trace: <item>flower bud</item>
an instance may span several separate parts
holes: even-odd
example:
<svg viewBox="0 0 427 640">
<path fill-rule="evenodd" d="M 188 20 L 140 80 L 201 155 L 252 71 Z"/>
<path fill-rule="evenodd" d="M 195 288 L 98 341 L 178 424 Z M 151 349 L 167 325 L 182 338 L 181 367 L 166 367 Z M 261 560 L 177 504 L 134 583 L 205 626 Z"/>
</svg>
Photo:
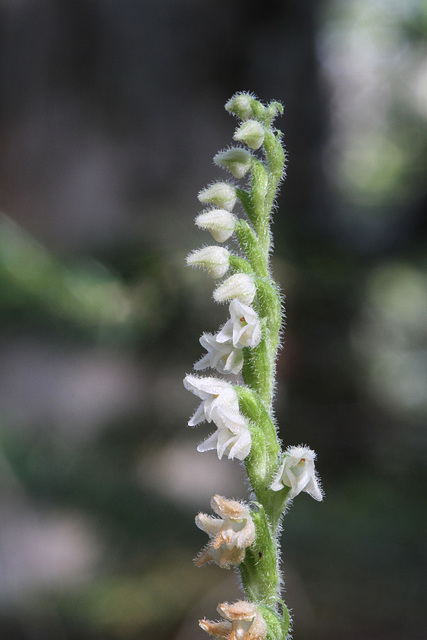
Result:
<svg viewBox="0 0 427 640">
<path fill-rule="evenodd" d="M 264 141 L 264 129 L 262 125 L 255 120 L 248 120 L 241 125 L 236 131 L 233 137 L 236 140 L 242 142 L 246 144 L 251 148 L 255 150 L 260 148 Z"/>
<path fill-rule="evenodd" d="M 221 209 L 213 209 L 201 213 L 196 217 L 195 224 L 200 228 L 209 230 L 213 237 L 218 242 L 225 242 L 233 234 L 236 222 L 236 217 L 228 211 Z"/>
<path fill-rule="evenodd" d="M 215 205 L 228 211 L 232 210 L 236 202 L 236 195 L 235 188 L 232 184 L 224 182 L 217 182 L 203 190 L 198 194 L 198 198 L 201 202 Z"/>
<path fill-rule="evenodd" d="M 237 116 L 242 120 L 246 120 L 250 118 L 254 115 L 251 103 L 252 98 L 251 95 L 243 93 L 239 93 L 234 96 L 226 103 L 225 108 L 227 111 Z"/>
<path fill-rule="evenodd" d="M 235 178 L 243 178 L 251 168 L 252 155 L 245 149 L 235 147 L 218 153 L 214 156 L 214 163 L 229 170 Z"/>
<path fill-rule="evenodd" d="M 223 277 L 229 268 L 229 258 L 230 254 L 228 250 L 222 247 L 214 246 L 208 246 L 190 253 L 186 259 L 187 266 L 195 266 L 203 268 L 215 279 Z"/>
<path fill-rule="evenodd" d="M 215 302 L 222 302 L 236 298 L 244 304 L 251 304 L 255 297 L 256 293 L 256 287 L 253 277 L 249 275 L 241 273 L 238 273 L 231 276 L 215 289 L 213 295 Z"/>
</svg>

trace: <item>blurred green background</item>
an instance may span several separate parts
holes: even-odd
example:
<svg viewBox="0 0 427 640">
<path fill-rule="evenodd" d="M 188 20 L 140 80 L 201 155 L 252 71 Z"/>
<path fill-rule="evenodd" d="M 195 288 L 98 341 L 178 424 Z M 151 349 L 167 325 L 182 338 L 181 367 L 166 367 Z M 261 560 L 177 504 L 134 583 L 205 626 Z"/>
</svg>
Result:
<svg viewBox="0 0 427 640">
<path fill-rule="evenodd" d="M 290 163 L 275 217 L 274 274 L 286 296 L 287 324 L 278 366 L 277 418 L 285 445 L 305 443 L 316 450 L 326 498 L 320 505 L 302 495 L 286 516 L 282 538 L 286 599 L 295 616 L 294 640 L 420 640 L 425 637 L 427 349 L 427 3 L 421 0 L 273 0 L 263 5 L 252 0 L 0 0 L 0 637 L 4 640 L 196 640 L 206 637 L 196 624 L 199 617 L 216 618 L 216 603 L 241 597 L 233 572 L 193 568 L 192 559 L 207 540 L 194 525 L 195 512 L 208 509 L 213 492 L 240 499 L 248 496 L 240 465 L 196 452 L 195 446 L 209 433 L 207 424 L 192 430 L 184 426 L 197 403 L 182 387 L 182 379 L 202 353 L 197 338 L 226 321 L 226 309 L 211 302 L 212 283 L 204 273 L 183 268 L 185 254 L 210 240 L 192 224 L 200 208 L 195 195 L 206 184 L 225 175 L 211 165 L 214 153 L 230 144 L 235 124 L 222 107 L 237 90 L 254 91 L 263 101 L 282 100 L 286 113 L 277 123 L 284 133 Z"/>
</svg>

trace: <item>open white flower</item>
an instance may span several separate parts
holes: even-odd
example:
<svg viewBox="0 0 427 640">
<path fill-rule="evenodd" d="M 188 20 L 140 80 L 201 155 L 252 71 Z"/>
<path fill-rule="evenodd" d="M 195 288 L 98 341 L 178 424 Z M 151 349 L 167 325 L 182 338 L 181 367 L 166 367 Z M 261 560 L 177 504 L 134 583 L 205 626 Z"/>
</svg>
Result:
<svg viewBox="0 0 427 640">
<path fill-rule="evenodd" d="M 199 361 L 194 364 L 194 370 L 203 370 L 207 368 L 211 368 L 215 369 L 221 373 L 230 374 L 238 374 L 242 368 L 244 359 L 242 349 L 233 347 L 232 342 L 218 341 L 217 336 L 205 332 L 200 338 L 200 342 L 207 352 Z"/>
<path fill-rule="evenodd" d="M 223 427 L 236 423 L 236 427 L 242 424 L 237 395 L 231 384 L 218 378 L 212 377 L 200 377 L 191 375 L 187 375 L 184 380 L 184 387 L 200 398 L 202 402 L 188 423 L 189 426 L 195 426 L 205 420 L 208 422 L 214 421 L 218 427 Z"/>
<path fill-rule="evenodd" d="M 204 452 L 213 450 L 217 451 L 218 458 L 221 460 L 224 454 L 231 460 L 235 458 L 242 461 L 249 455 L 251 447 L 251 434 L 243 417 L 240 413 L 238 416 L 233 416 L 233 420 L 229 422 L 229 426 L 218 426 L 217 430 L 197 447 L 197 452 Z"/>
<path fill-rule="evenodd" d="M 219 460 L 226 453 L 229 459 L 235 458 L 242 460 L 246 458 L 250 451 L 251 445 L 251 436 L 245 419 L 239 409 L 238 397 L 232 385 L 221 379 L 210 377 L 201 378 L 191 375 L 187 375 L 184 380 L 184 387 L 201 398 L 202 402 L 188 423 L 189 426 L 194 426 L 205 420 L 209 422 L 214 422 L 217 427 L 216 431 L 197 447 L 198 452 L 203 452 L 216 449 Z"/>
<path fill-rule="evenodd" d="M 315 469 L 314 462 L 316 456 L 315 452 L 307 447 L 301 446 L 296 447 L 289 447 L 286 452 L 284 459 L 276 476 L 271 486 L 272 491 L 278 491 L 286 487 L 290 487 L 289 499 L 292 499 L 302 491 L 307 492 L 310 496 L 319 501 L 323 500 L 323 495 Z"/>
<path fill-rule="evenodd" d="M 230 604 L 226 602 L 218 605 L 217 610 L 223 617 L 226 621 L 215 622 L 204 619 L 199 621 L 199 626 L 210 635 L 223 640 L 265 640 L 267 633 L 267 625 L 262 615 L 255 604 L 245 601 L 239 601 L 233 604 Z"/>
<path fill-rule="evenodd" d="M 196 566 L 201 566 L 206 563 L 213 561 L 223 568 L 228 568 L 232 565 L 238 565 L 243 561 L 247 547 L 251 546 L 255 539 L 255 528 L 248 507 L 240 502 L 229 500 L 219 495 L 214 495 L 211 501 L 211 507 L 220 518 L 212 517 L 200 512 L 196 517 L 196 525 L 210 536 L 210 541 L 207 547 L 195 560 Z"/>
<path fill-rule="evenodd" d="M 217 336 L 217 342 L 224 342 L 231 341 L 235 348 L 251 347 L 252 348 L 256 347 L 260 342 L 262 335 L 260 322 L 257 314 L 251 307 L 244 304 L 238 299 L 233 299 L 229 306 L 230 318 L 226 323 Z"/>
</svg>

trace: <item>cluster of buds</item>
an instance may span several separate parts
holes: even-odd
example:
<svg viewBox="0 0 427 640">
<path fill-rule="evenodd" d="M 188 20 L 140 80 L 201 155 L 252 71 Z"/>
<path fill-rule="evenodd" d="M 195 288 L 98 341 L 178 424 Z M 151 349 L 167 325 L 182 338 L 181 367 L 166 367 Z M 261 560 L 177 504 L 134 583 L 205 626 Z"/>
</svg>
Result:
<svg viewBox="0 0 427 640">
<path fill-rule="evenodd" d="M 220 604 L 217 609 L 225 621 L 215 622 L 201 619 L 200 626 L 212 636 L 229 640 L 263 640 L 268 636 L 285 640 L 289 627 L 289 615 L 280 598 L 280 583 L 277 556 L 279 522 L 289 502 L 304 490 L 316 500 L 322 500 L 322 492 L 314 467 L 315 453 L 307 447 L 290 447 L 282 454 L 272 411 L 273 392 L 275 385 L 275 363 L 279 341 L 282 302 L 277 287 L 270 274 L 270 218 L 285 162 L 280 132 L 272 128 L 272 121 L 283 109 L 276 101 L 265 107 L 250 94 L 239 93 L 226 104 L 226 110 L 241 121 L 232 138 L 239 144 L 215 155 L 213 162 L 231 173 L 237 181 L 249 175 L 249 188 L 244 189 L 229 181 L 216 182 L 200 192 L 198 198 L 207 208 L 196 217 L 196 226 L 209 232 L 217 243 L 194 251 L 187 256 L 187 265 L 204 268 L 213 279 L 224 279 L 212 293 L 216 303 L 228 302 L 229 319 L 214 333 L 203 333 L 199 342 L 206 352 L 193 366 L 196 372 L 212 369 L 223 377 L 187 374 L 183 385 L 202 401 L 187 424 L 194 427 L 204 421 L 215 424 L 216 430 L 196 447 L 199 452 L 215 450 L 220 461 L 224 455 L 244 462 L 254 496 L 253 508 L 241 502 L 214 495 L 210 506 L 218 517 L 198 513 L 195 524 L 210 537 L 208 544 L 194 561 L 198 567 L 212 562 L 225 569 L 236 566 L 240 569 L 243 586 L 250 601 Z M 238 201 L 243 207 L 243 215 L 232 213 Z M 239 247 L 237 251 L 222 245 L 229 240 Z M 260 159 L 254 152 L 262 149 L 265 157 Z M 282 616 L 278 612 L 278 602 L 282 608 Z"/>
</svg>

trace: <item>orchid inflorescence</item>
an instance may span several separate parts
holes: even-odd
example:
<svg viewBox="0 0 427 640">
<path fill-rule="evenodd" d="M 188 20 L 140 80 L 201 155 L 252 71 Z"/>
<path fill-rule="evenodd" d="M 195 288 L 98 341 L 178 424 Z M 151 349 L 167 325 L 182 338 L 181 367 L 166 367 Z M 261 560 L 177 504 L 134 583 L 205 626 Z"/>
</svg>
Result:
<svg viewBox="0 0 427 640">
<path fill-rule="evenodd" d="M 200 620 L 200 626 L 212 636 L 226 640 L 285 640 L 289 633 L 290 616 L 280 596 L 282 583 L 278 563 L 278 528 L 283 515 L 292 500 L 303 491 L 321 501 L 323 496 L 314 465 L 315 453 L 306 446 L 289 447 L 283 451 L 278 437 L 272 408 L 275 385 L 275 371 L 282 321 L 282 298 L 270 272 L 271 234 L 270 224 L 279 185 L 284 175 L 285 157 L 280 131 L 272 127 L 273 119 L 284 111 L 281 104 L 273 102 L 265 106 L 249 93 L 237 93 L 224 107 L 241 121 L 233 137 L 239 144 L 215 155 L 214 163 L 230 172 L 236 180 L 250 176 L 245 189 L 230 181 L 215 182 L 200 192 L 197 199 L 210 207 L 197 216 L 195 222 L 199 228 L 209 231 L 218 244 L 234 238 L 241 251 L 236 252 L 219 245 L 206 246 L 189 254 L 186 264 L 203 268 L 215 279 L 227 278 L 214 290 L 213 297 L 217 303 L 229 302 L 229 318 L 215 334 L 203 333 L 199 341 L 206 352 L 194 365 L 195 371 L 214 370 L 223 377 L 186 375 L 184 386 L 202 401 L 188 423 L 192 427 L 206 421 L 217 429 L 196 448 L 200 452 L 215 450 L 220 460 L 225 456 L 244 462 L 252 492 L 250 504 L 214 495 L 210 505 L 219 518 L 198 513 L 195 524 L 209 536 L 208 544 L 195 560 L 196 567 L 212 562 L 223 568 L 238 567 L 247 600 L 219 604 L 217 609 L 225 621 Z M 245 214 L 237 216 L 233 210 L 239 200 Z M 262 158 L 252 152 L 262 149 Z"/>
</svg>

